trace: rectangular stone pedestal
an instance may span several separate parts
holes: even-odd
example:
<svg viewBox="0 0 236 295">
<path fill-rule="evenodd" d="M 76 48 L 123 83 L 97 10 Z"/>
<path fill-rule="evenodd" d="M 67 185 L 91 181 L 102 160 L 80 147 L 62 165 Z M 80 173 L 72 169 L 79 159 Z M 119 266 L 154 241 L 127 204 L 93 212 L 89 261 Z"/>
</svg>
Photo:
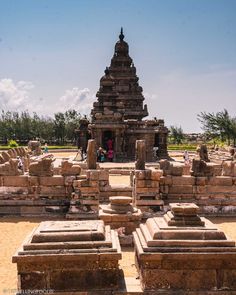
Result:
<svg viewBox="0 0 236 295">
<path fill-rule="evenodd" d="M 223 232 L 219 230 L 208 220 L 197 215 L 197 206 L 193 204 L 170 204 L 171 211 L 163 217 L 150 218 L 134 232 L 134 239 L 136 254 L 136 264 L 143 290 L 147 291 L 151 290 L 162 291 L 179 291 L 183 292 L 190 291 L 219 292 L 223 290 L 227 294 L 236 294 L 236 251 L 235 242 L 227 238 Z"/>
<path fill-rule="evenodd" d="M 117 289 L 122 274 L 117 263 L 121 257 L 120 245 L 116 233 L 108 226 L 104 226 L 103 221 L 90 221 L 58 221 L 42 222 L 38 228 L 26 239 L 22 246 L 13 257 L 13 262 L 17 263 L 18 279 L 18 288 L 21 290 L 52 290 L 60 292 Z"/>
</svg>

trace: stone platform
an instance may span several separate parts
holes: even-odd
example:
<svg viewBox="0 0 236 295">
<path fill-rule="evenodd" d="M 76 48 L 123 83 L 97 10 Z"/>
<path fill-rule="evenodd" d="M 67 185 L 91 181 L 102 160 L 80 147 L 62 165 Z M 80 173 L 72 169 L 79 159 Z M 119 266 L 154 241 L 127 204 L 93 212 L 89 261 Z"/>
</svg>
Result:
<svg viewBox="0 0 236 295">
<path fill-rule="evenodd" d="M 224 233 L 208 220 L 197 215 L 198 207 L 194 204 L 170 204 L 171 211 L 162 217 L 149 218 L 145 224 L 141 224 L 134 234 L 134 238 L 136 253 L 136 264 L 139 274 L 142 287 L 144 291 L 155 290 L 158 292 L 167 291 L 174 294 L 175 291 L 184 292 L 179 294 L 188 294 L 191 290 L 195 295 L 198 292 L 206 292 L 203 294 L 214 294 L 218 292 L 223 292 L 223 294 L 236 294 L 236 251 L 235 242 L 227 238 Z"/>
<path fill-rule="evenodd" d="M 141 211 L 132 205 L 132 198 L 127 196 L 112 196 L 108 199 L 110 200 L 110 204 L 106 205 L 101 205 L 100 207 L 99 214 L 99 218 L 104 221 L 105 224 L 109 224 L 110 225 L 112 229 L 117 229 L 123 227 L 125 228 L 125 234 L 128 235 L 132 234 L 132 233 L 139 225 L 141 221 L 142 215 Z"/>
<path fill-rule="evenodd" d="M 94 292 L 117 289 L 123 272 L 119 269 L 118 262 L 121 258 L 121 252 L 118 238 L 116 233 L 109 226 L 105 226 L 103 221 L 98 221 L 88 220 L 86 221 L 52 221 L 42 222 L 31 234 L 24 242 L 22 246 L 13 257 L 12 262 L 17 263 L 18 277 L 18 286 L 19 290 L 27 290 L 31 291 L 40 290 L 54 290 L 54 292 L 64 292 L 89 291 L 93 290 Z"/>
</svg>

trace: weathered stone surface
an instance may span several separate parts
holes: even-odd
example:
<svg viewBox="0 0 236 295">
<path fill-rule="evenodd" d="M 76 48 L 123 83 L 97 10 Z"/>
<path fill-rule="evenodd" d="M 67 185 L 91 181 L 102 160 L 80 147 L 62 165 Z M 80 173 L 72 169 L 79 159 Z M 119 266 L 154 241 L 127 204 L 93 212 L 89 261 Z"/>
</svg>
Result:
<svg viewBox="0 0 236 295">
<path fill-rule="evenodd" d="M 233 279 L 236 268 L 236 251 L 235 242 L 228 239 L 223 232 L 219 230 L 207 219 L 201 218 L 197 215 L 198 207 L 194 204 L 171 204 L 171 210 L 163 217 L 151 218 L 147 220 L 146 224 L 141 224 L 134 234 L 134 240 L 136 252 L 136 265 L 138 269 L 142 287 L 145 291 L 154 290 L 157 292 L 186 292 L 192 292 L 196 295 L 198 291 L 207 292 L 216 292 L 226 288 L 228 293 L 236 291 L 236 286 Z"/>
<path fill-rule="evenodd" d="M 136 156 L 135 169 L 138 170 L 145 170 L 146 154 L 146 147 L 145 140 L 136 140 L 135 146 L 136 152 Z"/>
<path fill-rule="evenodd" d="M 17 176 L 5 176 L 3 181 L 4 185 L 4 186 L 17 187 L 25 187 L 29 186 L 28 176 L 26 175 L 21 175 Z"/>
<path fill-rule="evenodd" d="M 225 176 L 236 176 L 236 169 L 235 171 L 236 167 L 235 169 L 236 164 L 235 166 L 235 161 L 223 161 L 222 168 L 222 175 Z"/>
<path fill-rule="evenodd" d="M 184 176 L 173 176 L 172 179 L 172 184 L 175 185 L 194 185 L 195 183 L 195 178 L 191 176 L 187 176 L 183 175 Z"/>
<path fill-rule="evenodd" d="M 6 162 L 3 163 L 5 164 L 0 164 L 0 176 L 14 176 L 19 175 L 23 172 L 18 169 L 18 160 L 16 159 L 11 159 L 11 158 Z"/>
<path fill-rule="evenodd" d="M 87 154 L 87 169 L 96 169 L 97 156 L 96 151 L 96 144 L 95 140 L 90 140 L 88 141 Z"/>
<path fill-rule="evenodd" d="M 63 186 L 64 184 L 64 177 L 59 175 L 56 175 L 51 177 L 49 176 L 43 176 L 39 177 L 39 182 L 41 186 Z"/>
<path fill-rule="evenodd" d="M 93 180 L 97 181 L 99 180 L 100 170 L 87 170 L 87 171 L 86 175 L 88 180 Z"/>
<path fill-rule="evenodd" d="M 110 204 L 106 205 L 101 205 L 100 207 L 99 214 L 99 218 L 103 220 L 105 224 L 109 224 L 113 229 L 119 229 L 123 227 L 124 227 L 125 231 L 125 233 L 119 233 L 129 235 L 137 228 L 141 221 L 142 215 L 141 211 L 133 206 L 131 205 L 132 199 L 131 197 L 121 196 L 113 196 L 109 198 L 110 202 Z"/>
<path fill-rule="evenodd" d="M 81 173 L 81 169 L 80 165 L 70 162 L 66 160 L 63 160 L 61 163 L 61 175 L 66 176 L 75 175 L 79 175 Z"/>
<path fill-rule="evenodd" d="M 206 162 L 210 162 L 208 155 L 208 153 L 207 146 L 205 144 L 201 144 L 199 147 L 198 145 L 197 152 L 199 156 L 199 159 Z"/>
<path fill-rule="evenodd" d="M 32 176 L 52 176 L 53 174 L 53 159 L 51 158 L 50 158 L 47 157 L 39 159 L 37 162 L 32 162 L 29 166 L 29 175 Z"/>
<path fill-rule="evenodd" d="M 1 154 L 1 155 L 4 160 L 4 162 L 10 161 L 8 160 L 11 158 L 9 154 L 7 152 L 3 151 Z"/>
<path fill-rule="evenodd" d="M 106 292 L 107 289 L 117 289 L 120 280 L 121 272 L 118 266 L 118 260 L 121 259 L 121 252 L 118 238 L 116 233 L 107 226 L 105 227 L 103 221 L 91 221 L 64 221 L 60 222 L 56 221 L 46 222 L 41 223 L 39 226 L 25 242 L 13 257 L 13 262 L 17 264 L 19 287 L 35 292 L 39 289 L 46 290 L 52 289 L 55 293 L 55 291 L 68 293 L 70 291 L 76 292 L 98 290 Z"/>
<path fill-rule="evenodd" d="M 152 170 L 151 173 L 151 180 L 158 181 L 160 181 L 160 179 L 163 175 L 163 171 L 161 170 Z"/>
<path fill-rule="evenodd" d="M 32 141 L 29 141 L 28 145 L 28 149 L 30 153 L 34 156 L 38 156 L 42 154 L 41 145 L 42 144 L 38 141 L 30 140 Z"/>
<path fill-rule="evenodd" d="M 197 177 L 202 177 L 206 176 L 211 177 L 209 176 L 214 176 L 214 165 L 207 164 L 205 161 L 201 160 L 199 160 L 193 159 L 192 166 L 192 168 L 191 175 Z"/>
</svg>

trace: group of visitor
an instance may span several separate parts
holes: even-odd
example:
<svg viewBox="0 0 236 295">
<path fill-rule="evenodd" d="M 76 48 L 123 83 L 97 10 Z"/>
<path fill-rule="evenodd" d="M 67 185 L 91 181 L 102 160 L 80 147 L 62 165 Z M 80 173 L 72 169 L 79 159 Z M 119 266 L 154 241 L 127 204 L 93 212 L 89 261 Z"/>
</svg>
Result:
<svg viewBox="0 0 236 295">
<path fill-rule="evenodd" d="M 106 148 L 108 149 L 102 149 L 104 148 L 100 147 L 99 148 L 97 151 L 97 162 L 105 162 L 107 159 L 109 162 L 113 162 L 114 155 L 113 146 L 113 141 L 112 139 L 108 139 L 107 143 L 106 144 Z"/>
</svg>

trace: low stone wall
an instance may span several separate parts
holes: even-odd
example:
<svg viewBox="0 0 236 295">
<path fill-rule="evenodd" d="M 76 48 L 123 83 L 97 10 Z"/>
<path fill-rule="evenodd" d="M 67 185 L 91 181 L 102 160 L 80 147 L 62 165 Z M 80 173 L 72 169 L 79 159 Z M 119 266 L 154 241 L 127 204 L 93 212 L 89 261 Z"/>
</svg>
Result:
<svg viewBox="0 0 236 295">
<path fill-rule="evenodd" d="M 64 215 L 69 209 L 71 200 L 75 197 L 75 205 L 78 200 L 84 209 L 88 210 L 92 209 L 98 211 L 99 204 L 103 204 L 108 202 L 110 196 L 121 195 L 130 196 L 133 194 L 133 203 L 144 212 L 154 213 L 163 210 L 163 205 L 167 207 L 170 202 L 192 202 L 200 206 L 200 214 L 223 215 L 236 215 L 236 166 L 234 161 L 226 161 L 221 165 L 203 162 L 196 160 L 191 168 L 182 164 L 166 162 L 161 163 L 160 169 L 133 170 L 132 175 L 133 186 L 123 186 L 111 187 L 109 181 L 109 171 L 101 169 L 84 169 L 84 175 L 81 175 L 79 165 L 72 163 L 62 163 L 61 172 L 62 175 L 44 176 L 33 176 L 26 173 L 22 175 L 4 175 L 0 176 L 0 215 L 35 215 L 39 216 L 55 214 Z M 34 170 L 39 173 L 38 169 Z"/>
<path fill-rule="evenodd" d="M 204 214 L 221 215 L 236 215 L 236 166 L 234 161 L 225 161 L 222 165 L 211 163 L 207 163 L 200 160 L 195 160 L 192 167 L 177 163 L 172 163 L 165 160 L 160 163 L 161 170 L 153 170 L 155 171 L 159 171 L 159 179 L 154 183 L 151 177 L 146 176 L 151 173 L 151 169 L 142 170 L 142 173 L 137 169 L 135 173 L 134 190 L 134 197 L 136 205 L 139 206 L 140 198 L 140 192 L 146 192 L 147 204 L 148 206 L 148 198 L 153 200 L 153 205 L 156 201 L 156 206 L 162 201 L 167 207 L 169 203 L 176 202 L 192 202 L 196 204 L 200 207 L 200 213 Z M 140 179 L 140 175 L 144 175 Z"/>
<path fill-rule="evenodd" d="M 224 176 L 201 177 L 187 176 L 167 176 L 161 177 L 160 182 L 160 193 L 166 205 L 172 202 L 192 202 L 196 204 L 200 207 L 200 212 L 206 214 L 226 214 L 224 215 L 232 214 L 236 214 L 236 177 Z"/>
<path fill-rule="evenodd" d="M 57 175 L 49 177 L 42 177 L 23 175 L 17 176 L 4 176 L 0 177 L 0 215 L 20 215 L 24 216 L 31 215 L 46 215 L 54 213 L 58 213 L 61 214 L 67 211 L 69 204 L 71 193 L 73 190 L 72 184 L 70 176 L 63 176 Z"/>
</svg>

